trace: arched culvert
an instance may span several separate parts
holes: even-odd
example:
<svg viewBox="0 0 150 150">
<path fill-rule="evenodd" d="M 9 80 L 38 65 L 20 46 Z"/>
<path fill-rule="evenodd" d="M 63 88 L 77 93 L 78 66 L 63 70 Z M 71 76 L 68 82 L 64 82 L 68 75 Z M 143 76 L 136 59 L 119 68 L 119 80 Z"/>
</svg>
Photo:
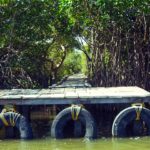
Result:
<svg viewBox="0 0 150 150">
<path fill-rule="evenodd" d="M 66 136 L 70 131 L 69 126 L 72 126 L 70 127 L 71 129 L 73 134 L 73 138 L 76 137 L 83 137 L 87 138 L 92 139 L 97 137 L 97 129 L 96 124 L 91 114 L 85 109 L 78 106 L 72 106 L 74 107 L 69 107 L 63 110 L 57 115 L 52 124 L 51 129 L 51 135 L 53 138 L 60 139 L 65 138 Z M 68 129 L 67 127 L 68 125 Z M 69 130 L 66 130 L 67 129 Z"/>
<path fill-rule="evenodd" d="M 4 112 L 6 113 L 1 113 L 0 116 L 0 127 L 6 126 L 7 127 L 15 127 L 19 130 L 20 138 L 23 139 L 31 139 L 33 137 L 32 130 L 30 124 L 25 117 L 18 113 L 14 112 Z"/>
<path fill-rule="evenodd" d="M 133 107 L 129 107 L 121 111 L 116 117 L 113 123 L 112 128 L 112 135 L 116 137 L 124 137 L 141 136 L 150 135 L 150 110 L 147 109 L 141 106 L 131 106 Z"/>
</svg>

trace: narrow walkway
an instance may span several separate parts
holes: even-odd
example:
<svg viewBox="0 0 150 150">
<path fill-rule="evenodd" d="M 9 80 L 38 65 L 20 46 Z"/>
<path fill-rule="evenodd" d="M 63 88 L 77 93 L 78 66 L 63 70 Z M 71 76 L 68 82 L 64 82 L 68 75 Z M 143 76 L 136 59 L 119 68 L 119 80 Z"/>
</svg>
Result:
<svg viewBox="0 0 150 150">
<path fill-rule="evenodd" d="M 68 78 L 59 85 L 53 86 L 55 88 L 62 88 L 73 87 L 71 88 L 76 87 L 74 88 L 83 87 L 91 87 L 91 86 L 87 81 L 87 76 L 86 76 L 83 74 L 75 74 L 68 77 Z"/>
</svg>

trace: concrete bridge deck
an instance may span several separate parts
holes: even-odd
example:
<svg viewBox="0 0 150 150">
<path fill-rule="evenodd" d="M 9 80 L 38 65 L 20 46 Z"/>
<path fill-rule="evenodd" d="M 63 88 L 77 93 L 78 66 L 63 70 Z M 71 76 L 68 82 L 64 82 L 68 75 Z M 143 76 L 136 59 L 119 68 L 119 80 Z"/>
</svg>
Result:
<svg viewBox="0 0 150 150">
<path fill-rule="evenodd" d="M 18 89 L 4 90 L 0 90 L 0 105 L 12 104 L 19 105 L 50 105 L 55 104 L 59 105 L 66 104 L 104 104 L 127 103 L 146 102 L 150 102 L 150 93 L 138 87 L 112 87 L 108 88 L 102 87 L 91 87 L 91 85 L 87 82 L 87 78 L 85 75 L 81 74 L 76 74 L 69 77 L 64 81 L 60 84 L 56 85 L 54 85 L 48 89 Z"/>
<path fill-rule="evenodd" d="M 69 87 L 65 88 L 59 88 L 55 87 L 57 88 L 47 89 L 18 89 L 4 90 L 0 90 L 0 105 L 12 104 L 19 105 L 47 105 L 58 104 L 56 105 L 63 104 L 110 104 L 125 103 L 150 102 L 150 93 L 147 91 L 138 87 L 111 87 L 107 88 L 101 87 L 92 87 L 78 88 L 74 87 L 70 88 Z"/>
</svg>

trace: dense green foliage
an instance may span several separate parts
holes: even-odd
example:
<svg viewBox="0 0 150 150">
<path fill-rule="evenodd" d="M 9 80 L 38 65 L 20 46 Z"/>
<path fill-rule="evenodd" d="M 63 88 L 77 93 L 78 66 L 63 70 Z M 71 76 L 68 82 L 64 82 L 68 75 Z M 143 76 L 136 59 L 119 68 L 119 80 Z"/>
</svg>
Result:
<svg viewBox="0 0 150 150">
<path fill-rule="evenodd" d="M 150 90 L 150 82 L 148 82 L 150 79 L 150 15 L 150 0 L 144 0 L 143 1 L 137 0 L 131 0 L 133 1 L 125 0 L 85 0 L 81 1 L 77 0 L 65 0 L 64 8 L 67 9 L 67 4 L 69 5 L 68 10 L 76 22 L 81 27 L 80 31 L 79 36 L 84 38 L 90 51 L 90 54 L 88 60 L 88 71 L 91 82 L 94 86 L 109 86 L 134 85 L 142 87 Z"/>
<path fill-rule="evenodd" d="M 58 80 L 60 80 L 63 78 L 61 77 L 66 77 L 66 76 L 82 72 L 82 66 L 81 62 L 82 62 L 81 54 L 75 51 L 75 52 L 68 53 L 66 59 L 65 59 L 63 64 L 61 68 L 59 69 L 58 74 Z"/>
<path fill-rule="evenodd" d="M 77 42 L 75 38 L 75 33 L 73 28 L 73 24 L 70 20 L 69 16 L 63 12 L 59 6 L 59 1 L 43 1 L 39 0 L 33 1 L 25 0 L 27 1 L 19 1 L 4 1 L 1 3 L 0 10 L 0 60 L 1 60 L 0 65 L 0 74 L 1 88 L 5 87 L 9 88 L 14 87 L 35 87 L 39 86 L 43 87 L 47 87 L 52 84 L 52 80 L 56 80 L 57 78 L 58 71 L 61 67 L 66 57 L 67 53 L 73 51 L 73 48 L 78 46 Z"/>
<path fill-rule="evenodd" d="M 136 85 L 150 90 L 150 62 L 150 4 L 149 0 L 131 0 L 133 1 L 125 0 L 54 0 L 27 0 L 23 1 L 15 0 L 3 0 L 0 4 L 0 87 L 5 88 L 20 87 L 24 88 L 35 87 L 47 87 L 64 76 L 82 71 L 88 74 L 89 78 L 94 86 L 109 86 L 132 85 Z M 82 51 L 82 53 L 76 53 L 76 51 Z"/>
</svg>

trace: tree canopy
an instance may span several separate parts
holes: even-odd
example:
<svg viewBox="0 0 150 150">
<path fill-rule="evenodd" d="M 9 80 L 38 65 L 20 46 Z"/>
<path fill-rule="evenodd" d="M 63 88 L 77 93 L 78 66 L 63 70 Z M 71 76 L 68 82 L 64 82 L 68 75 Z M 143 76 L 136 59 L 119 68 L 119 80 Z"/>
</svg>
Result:
<svg viewBox="0 0 150 150">
<path fill-rule="evenodd" d="M 90 81 L 93 86 L 109 86 L 134 85 L 149 89 L 150 89 L 150 83 L 148 82 L 150 79 L 150 4 L 149 0 L 131 0 L 133 1 L 125 0 L 124 1 L 118 0 L 40 0 L 27 0 L 23 1 L 17 0 L 2 0 L 0 4 L 0 88 L 22 88 L 47 87 L 63 77 L 67 75 L 83 71 L 87 73 Z M 83 67 L 83 63 L 87 67 Z"/>
</svg>

